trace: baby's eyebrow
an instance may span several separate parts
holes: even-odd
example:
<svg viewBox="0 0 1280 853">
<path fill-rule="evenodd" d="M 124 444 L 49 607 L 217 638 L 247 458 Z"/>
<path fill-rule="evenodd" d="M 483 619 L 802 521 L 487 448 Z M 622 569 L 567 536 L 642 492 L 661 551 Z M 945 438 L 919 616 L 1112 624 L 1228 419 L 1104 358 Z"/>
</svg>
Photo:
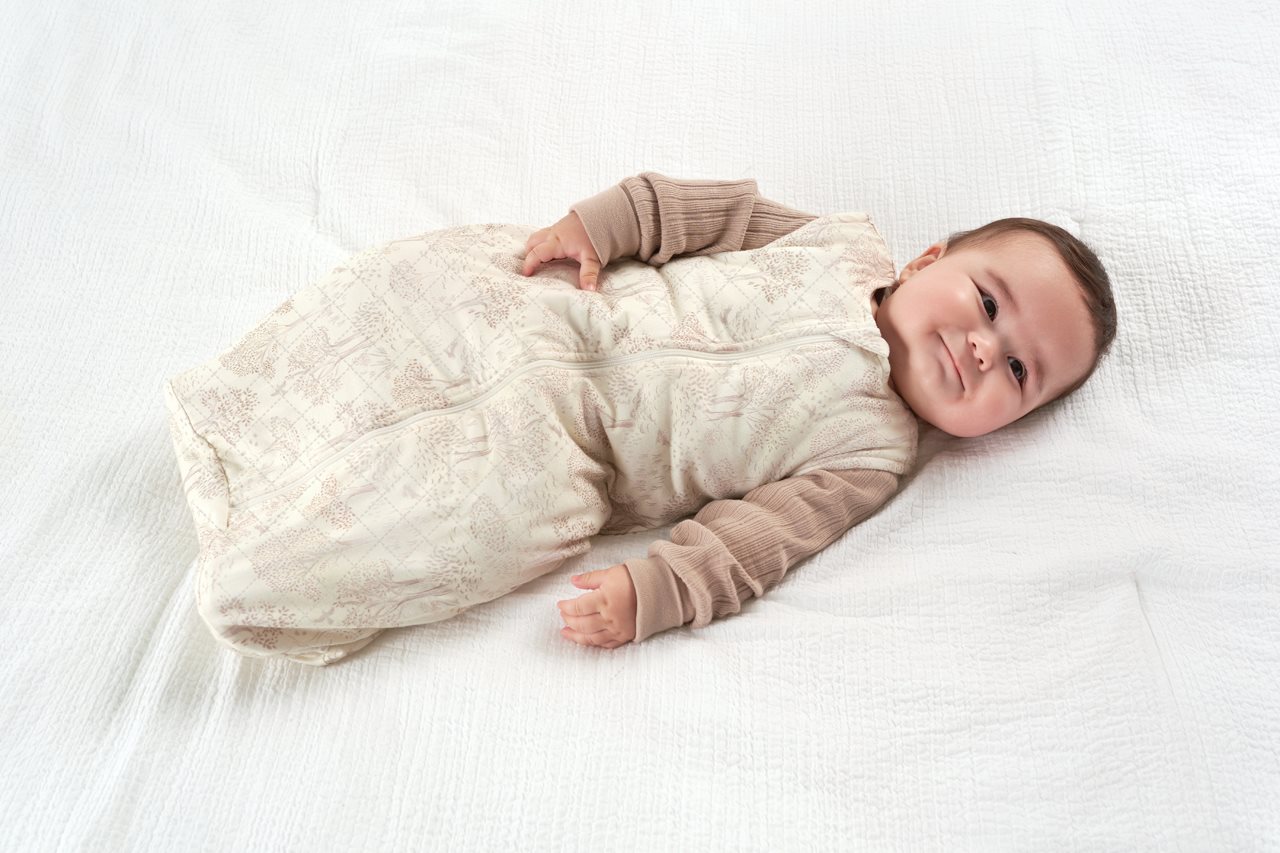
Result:
<svg viewBox="0 0 1280 853">
<path fill-rule="evenodd" d="M 989 267 L 985 272 L 996 284 L 1002 291 L 1016 312 L 1020 315 L 1020 310 L 1011 290 L 1001 276 Z"/>
<path fill-rule="evenodd" d="M 1001 276 L 993 268 L 986 268 L 985 273 L 1001 291 L 1020 319 L 1022 319 L 1022 315 L 1012 290 Z M 1033 385 L 1037 398 L 1042 394 L 1044 387 L 1044 377 L 1039 352 L 1027 356 L 1035 379 Z"/>
</svg>

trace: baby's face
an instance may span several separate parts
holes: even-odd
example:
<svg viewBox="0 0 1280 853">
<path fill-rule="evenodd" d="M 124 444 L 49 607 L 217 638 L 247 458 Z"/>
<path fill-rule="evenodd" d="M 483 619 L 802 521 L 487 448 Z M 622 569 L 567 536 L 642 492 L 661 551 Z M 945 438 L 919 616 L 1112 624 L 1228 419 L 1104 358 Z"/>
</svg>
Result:
<svg viewBox="0 0 1280 853">
<path fill-rule="evenodd" d="M 903 269 L 898 288 L 875 309 L 875 320 L 890 349 L 891 387 L 919 417 L 950 434 L 963 437 L 979 436 L 1005 426 L 1050 400 L 1084 374 L 1092 363 L 1093 332 L 1086 304 L 1066 266 L 1047 239 L 1034 234 L 1017 234 L 1006 242 L 946 252 L 945 240 L 932 246 Z"/>
</svg>

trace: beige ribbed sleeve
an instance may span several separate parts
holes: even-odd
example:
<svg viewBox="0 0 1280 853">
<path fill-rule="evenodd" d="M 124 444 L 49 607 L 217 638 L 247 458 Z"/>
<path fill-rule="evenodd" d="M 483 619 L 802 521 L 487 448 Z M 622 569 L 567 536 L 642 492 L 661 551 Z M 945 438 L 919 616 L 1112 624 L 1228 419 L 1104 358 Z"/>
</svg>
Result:
<svg viewBox="0 0 1280 853">
<path fill-rule="evenodd" d="M 579 215 L 603 267 L 613 259 L 633 257 L 657 267 L 678 255 L 696 255 L 761 247 L 818 217 L 759 196 L 754 179 L 731 181 L 673 179 L 650 170 L 625 179 L 601 193 L 571 205 L 570 209 Z"/>
<path fill-rule="evenodd" d="M 880 507 L 898 489 L 899 475 L 877 470 L 857 469 L 836 471 L 821 470 L 759 486 L 739 500 L 727 499 L 709 502 L 691 519 L 680 520 L 672 527 L 670 539 L 651 542 L 647 557 L 624 560 L 637 593 L 636 642 L 691 621 L 696 629 L 721 616 L 738 612 L 748 597 L 759 597 L 779 582 L 792 565 L 822 549 Z"/>
<path fill-rule="evenodd" d="M 758 487 L 739 499 L 714 500 L 693 516 L 673 525 L 670 541 L 658 540 L 650 544 L 648 556 L 624 561 L 637 592 L 637 643 L 659 632 L 691 622 L 700 628 L 719 616 L 740 611 L 741 603 L 777 584 L 794 563 L 822 549 L 882 505 L 898 488 L 899 476 L 876 470 L 818 471 Z M 754 181 L 681 180 L 645 171 L 569 207 L 578 213 L 603 266 L 612 260 L 632 256 L 658 267 L 675 256 L 759 248 L 818 217 L 760 197 Z"/>
</svg>

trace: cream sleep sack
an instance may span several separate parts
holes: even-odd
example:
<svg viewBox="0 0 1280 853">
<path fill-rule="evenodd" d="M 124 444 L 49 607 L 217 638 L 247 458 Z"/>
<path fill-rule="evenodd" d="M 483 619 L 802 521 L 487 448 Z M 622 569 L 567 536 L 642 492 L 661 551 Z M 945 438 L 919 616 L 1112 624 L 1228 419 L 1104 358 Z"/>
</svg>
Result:
<svg viewBox="0 0 1280 853">
<path fill-rule="evenodd" d="M 366 645 L 381 629 L 440 621 L 511 591 L 590 549 L 590 536 L 662 527 L 719 498 L 739 497 L 757 486 L 819 469 L 871 468 L 905 475 L 916 453 L 916 418 L 888 385 L 888 348 L 871 315 L 870 293 L 894 280 L 892 258 L 867 215 L 846 213 L 821 216 L 761 248 L 673 259 L 659 268 L 628 258 L 602 269 L 600 293 L 580 291 L 575 270 L 524 278 L 521 268 L 530 227 L 496 224 L 468 225 L 425 233 L 362 251 L 285 302 L 230 350 L 165 382 L 169 424 L 199 541 L 197 608 L 217 639 L 238 652 L 325 665 Z"/>
</svg>

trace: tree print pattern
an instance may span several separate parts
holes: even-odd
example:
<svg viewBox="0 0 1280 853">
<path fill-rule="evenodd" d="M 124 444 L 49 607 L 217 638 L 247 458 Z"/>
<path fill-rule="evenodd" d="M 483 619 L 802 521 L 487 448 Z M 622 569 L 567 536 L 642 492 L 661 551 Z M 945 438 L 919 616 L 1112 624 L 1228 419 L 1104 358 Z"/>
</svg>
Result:
<svg viewBox="0 0 1280 853">
<path fill-rule="evenodd" d="M 600 292 L 578 290 L 575 270 L 550 268 L 531 278 L 520 275 L 524 243 L 532 229 L 502 224 L 468 225 L 415 235 L 360 252 L 287 300 L 227 351 L 165 383 L 170 431 L 199 540 L 197 607 L 218 641 L 246 655 L 325 663 L 344 657 L 385 628 L 438 622 L 505 593 L 590 550 L 592 536 L 656 528 L 692 514 L 712 499 L 741 496 L 758 485 L 819 468 L 865 467 L 905 473 L 915 457 L 915 418 L 888 386 L 888 350 L 871 314 L 871 293 L 893 280 L 893 262 L 869 218 L 860 213 L 819 218 L 760 249 L 672 259 L 660 269 L 626 258 L 602 270 Z"/>
</svg>

